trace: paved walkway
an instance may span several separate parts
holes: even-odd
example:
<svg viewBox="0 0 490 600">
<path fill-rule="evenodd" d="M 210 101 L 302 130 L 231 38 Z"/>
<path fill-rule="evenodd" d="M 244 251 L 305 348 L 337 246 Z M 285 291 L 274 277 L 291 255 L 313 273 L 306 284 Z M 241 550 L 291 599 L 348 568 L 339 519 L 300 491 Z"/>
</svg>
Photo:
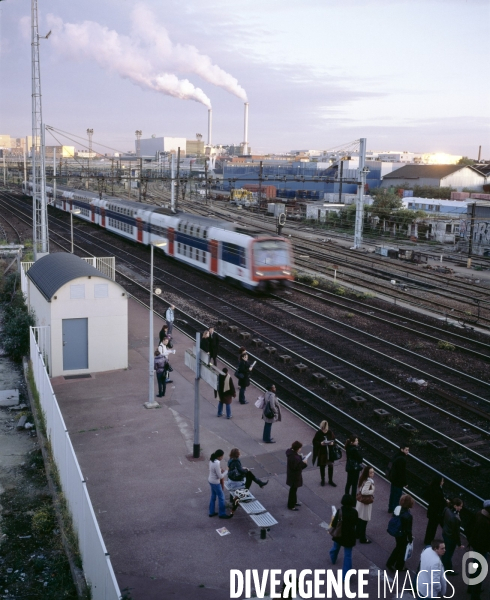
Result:
<svg viewBox="0 0 490 600">
<path fill-rule="evenodd" d="M 282 422 L 273 425 L 274 444 L 263 444 L 261 412 L 253 405 L 260 391 L 251 386 L 247 391 L 248 405 L 232 404 L 233 420 L 217 419 L 214 392 L 201 381 L 201 433 L 202 461 L 192 462 L 194 382 L 193 372 L 184 365 L 184 351 L 193 344 L 186 336 L 174 330 L 176 355 L 171 358 L 173 383 L 169 384 L 160 409 L 148 410 L 142 407 L 148 396 L 148 311 L 134 300 L 129 301 L 129 370 L 94 374 L 90 379 L 66 380 L 61 377 L 51 380 L 82 469 L 106 545 L 121 589 L 130 587 L 132 600 L 160 600 L 168 598 L 225 600 L 229 598 L 230 569 L 328 569 L 331 540 L 325 527 L 331 516 L 331 505 L 339 505 L 345 483 L 344 459 L 335 468 L 336 488 L 320 486 L 319 469 L 310 467 L 304 471 L 304 485 L 297 494 L 303 505 L 298 513 L 286 510 L 287 497 L 285 451 L 296 438 L 304 443 L 308 451 L 314 431 L 285 409 Z M 261 490 L 253 484 L 252 491 L 279 523 L 273 527 L 267 540 L 260 541 L 258 528 L 240 508 L 231 521 L 208 517 L 209 487 L 207 482 L 209 454 L 222 447 L 226 457 L 233 446 L 241 449 L 244 466 L 254 467 L 256 476 L 270 478 L 269 485 Z M 353 553 L 354 569 L 370 569 L 369 598 L 378 598 L 377 577 L 394 545 L 394 540 L 386 533 L 388 484 L 377 476 L 373 519 L 367 528 L 373 544 L 356 546 Z M 407 565 L 416 570 L 426 524 L 425 510 L 417 505 L 414 509 L 415 554 Z M 456 577 L 456 598 L 465 598 L 464 584 Z M 225 525 L 231 534 L 221 537 L 215 530 Z M 453 564 L 460 565 L 462 552 L 458 550 Z M 162 323 L 155 319 L 155 340 Z"/>
</svg>

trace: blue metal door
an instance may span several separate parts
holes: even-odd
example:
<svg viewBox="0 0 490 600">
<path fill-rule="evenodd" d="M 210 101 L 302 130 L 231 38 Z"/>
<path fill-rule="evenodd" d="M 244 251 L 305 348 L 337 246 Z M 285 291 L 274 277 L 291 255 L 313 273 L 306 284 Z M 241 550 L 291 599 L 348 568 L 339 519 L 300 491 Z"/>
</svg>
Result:
<svg viewBox="0 0 490 600">
<path fill-rule="evenodd" d="M 88 368 L 88 318 L 78 318 L 76 319 L 62 319 L 62 326 L 63 348 L 63 370 L 75 370 Z"/>
</svg>

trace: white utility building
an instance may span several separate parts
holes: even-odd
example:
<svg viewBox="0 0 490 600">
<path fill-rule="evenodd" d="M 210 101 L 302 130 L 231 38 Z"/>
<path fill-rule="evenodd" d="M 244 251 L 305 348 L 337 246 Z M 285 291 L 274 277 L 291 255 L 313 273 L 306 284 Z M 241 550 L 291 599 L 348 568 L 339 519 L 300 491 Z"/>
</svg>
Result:
<svg viewBox="0 0 490 600">
<path fill-rule="evenodd" d="M 28 304 L 35 312 L 37 327 L 49 327 L 49 370 L 51 377 L 83 374 L 128 368 L 128 297 L 124 288 L 77 256 L 67 253 L 55 253 L 44 256 L 34 263 L 27 272 L 27 290 Z"/>
<path fill-rule="evenodd" d="M 153 138 L 141 139 L 140 142 L 140 151 L 142 157 L 155 157 L 160 152 L 172 152 L 177 153 L 180 147 L 181 156 L 184 157 L 186 153 L 186 146 L 187 142 L 186 138 L 170 137 L 151 137 Z"/>
</svg>

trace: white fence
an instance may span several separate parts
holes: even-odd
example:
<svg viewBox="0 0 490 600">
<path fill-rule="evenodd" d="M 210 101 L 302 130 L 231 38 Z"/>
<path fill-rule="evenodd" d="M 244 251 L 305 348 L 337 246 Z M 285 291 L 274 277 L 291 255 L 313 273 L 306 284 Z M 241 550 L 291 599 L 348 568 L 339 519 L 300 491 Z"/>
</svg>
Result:
<svg viewBox="0 0 490 600">
<path fill-rule="evenodd" d="M 44 363 L 42 351 L 36 342 L 36 336 L 40 335 L 31 328 L 30 335 L 30 355 L 33 373 L 46 423 L 47 435 L 50 441 L 54 458 L 58 469 L 61 483 L 73 521 L 74 527 L 78 535 L 79 547 L 82 558 L 85 578 L 91 587 L 93 600 L 120 600 L 121 594 L 114 573 L 97 521 L 83 476 L 77 459 Z"/>
<path fill-rule="evenodd" d="M 105 275 L 115 281 L 115 257 L 79 257 L 84 261 L 91 265 Z M 27 296 L 27 284 L 26 273 L 34 263 L 33 260 L 29 262 L 21 262 L 21 288 L 24 295 Z"/>
</svg>

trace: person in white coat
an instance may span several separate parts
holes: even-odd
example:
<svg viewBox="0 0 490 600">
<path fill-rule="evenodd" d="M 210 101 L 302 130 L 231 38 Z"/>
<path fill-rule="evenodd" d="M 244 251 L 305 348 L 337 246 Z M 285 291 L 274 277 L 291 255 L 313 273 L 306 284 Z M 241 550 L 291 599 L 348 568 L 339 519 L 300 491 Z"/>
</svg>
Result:
<svg viewBox="0 0 490 600">
<path fill-rule="evenodd" d="M 358 512 L 358 519 L 356 531 L 357 537 L 360 541 L 360 543 L 367 544 L 371 543 L 371 541 L 366 535 L 366 531 L 367 523 L 371 520 L 372 512 L 372 505 L 374 501 L 375 484 L 374 483 L 374 469 L 369 466 L 365 466 L 359 478 L 356 500 L 357 499 L 356 509 Z"/>
<path fill-rule="evenodd" d="M 439 539 L 434 539 L 429 547 L 425 548 L 421 555 L 419 572 L 417 578 L 417 591 L 419 598 L 441 598 L 445 596 L 447 583 L 444 574 L 444 568 L 441 559 L 445 552 L 445 544 L 443 540 Z"/>
</svg>

